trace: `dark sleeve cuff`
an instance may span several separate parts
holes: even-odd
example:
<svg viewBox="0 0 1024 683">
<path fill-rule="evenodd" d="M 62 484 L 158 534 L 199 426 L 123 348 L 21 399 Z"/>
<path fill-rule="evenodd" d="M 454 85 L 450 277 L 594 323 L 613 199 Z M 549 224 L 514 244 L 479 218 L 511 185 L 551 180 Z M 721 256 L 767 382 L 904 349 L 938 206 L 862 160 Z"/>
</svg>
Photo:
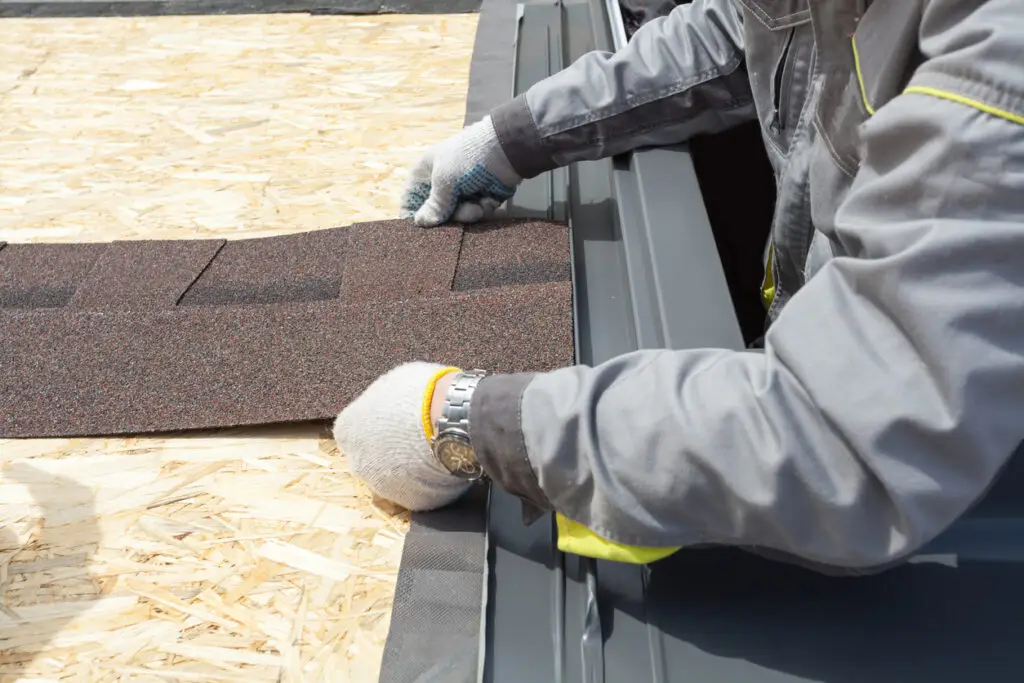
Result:
<svg viewBox="0 0 1024 683">
<path fill-rule="evenodd" d="M 535 473 L 529 460 L 520 421 L 522 395 L 534 375 L 530 372 L 517 374 L 488 376 L 481 380 L 474 392 L 470 410 L 470 434 L 477 457 L 484 471 L 493 482 L 528 505 L 541 510 L 551 510 L 552 506 L 541 489 Z"/>
<path fill-rule="evenodd" d="M 500 144 L 514 170 L 524 179 L 532 178 L 557 167 L 556 163 L 542 140 L 524 95 L 520 95 L 509 102 L 496 108 L 490 115 Z"/>
</svg>

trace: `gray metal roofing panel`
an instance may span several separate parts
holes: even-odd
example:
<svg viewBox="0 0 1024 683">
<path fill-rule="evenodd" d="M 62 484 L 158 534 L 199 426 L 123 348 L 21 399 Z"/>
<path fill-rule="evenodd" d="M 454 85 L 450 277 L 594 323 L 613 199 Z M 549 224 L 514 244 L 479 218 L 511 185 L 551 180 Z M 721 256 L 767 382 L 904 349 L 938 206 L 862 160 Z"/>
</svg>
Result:
<svg viewBox="0 0 1024 683">
<path fill-rule="evenodd" d="M 497 106 L 507 101 L 514 92 L 513 69 L 515 42 L 517 32 L 517 10 L 519 6 L 516 0 L 482 0 L 470 68 L 469 83 L 464 124 L 469 125 L 482 119 Z"/>
<path fill-rule="evenodd" d="M 671 149 L 646 150 L 616 161 L 604 160 L 572 164 L 568 170 L 568 214 L 573 236 L 579 361 L 590 365 L 642 347 L 714 345 L 741 349 L 742 343 L 723 273 L 714 255 L 716 250 L 689 152 L 684 145 Z M 661 634 L 646 619 L 644 568 L 566 555 L 556 550 L 552 518 L 547 517 L 531 526 L 523 525 L 518 501 L 502 491 L 493 490 L 488 528 L 492 545 L 485 682 L 550 681 L 565 683 L 628 680 L 671 680 L 662 676 Z M 515 83 L 517 93 L 588 51 L 613 49 L 613 34 L 600 1 L 570 0 L 563 2 L 530 2 L 523 7 Z M 537 187 L 561 187 L 564 180 L 554 173 L 537 178 Z M 674 295 L 688 287 L 696 287 L 709 296 L 692 299 Z M 509 213 L 516 216 L 523 206 L 518 195 L 509 205 Z M 524 215 L 536 215 L 535 198 L 529 197 Z M 673 191 L 666 191 L 661 182 L 673 182 Z M 563 59 L 552 58 L 557 43 Z"/>
<path fill-rule="evenodd" d="M 642 150 L 616 161 L 613 175 L 623 246 L 634 302 L 634 312 L 640 347 L 677 349 L 710 347 L 742 350 L 744 345 L 730 296 L 693 163 L 685 146 Z M 681 296 L 685 292 L 700 292 L 700 297 Z"/>
<path fill-rule="evenodd" d="M 487 566 L 486 530 L 487 488 L 478 487 L 451 506 L 432 512 L 414 514 L 404 544 L 388 635 L 381 666 L 379 683 L 408 683 L 427 681 L 444 681 L 448 683 L 477 683 L 480 679 L 483 630 L 482 606 L 486 600 Z"/>
<path fill-rule="evenodd" d="M 553 1 L 519 6 L 521 13 L 518 23 L 515 45 L 514 94 L 521 93 L 538 80 L 563 68 L 560 9 Z M 568 187 L 568 169 L 559 168 L 526 180 L 517 188 L 515 196 L 508 202 L 505 210 L 508 215 L 526 218 L 536 218 L 563 222 L 567 220 L 566 196 Z"/>
<path fill-rule="evenodd" d="M 553 520 L 549 515 L 529 526 L 523 523 L 520 502 L 500 489 L 492 488 L 488 524 L 490 553 L 484 681 L 550 681 L 557 683 L 580 680 L 582 659 L 571 655 L 575 644 L 583 643 L 581 611 L 586 602 L 585 586 L 567 579 L 566 557 L 556 550 Z M 609 274 L 614 270 L 614 254 L 602 252 L 612 226 L 608 216 L 592 216 L 581 224 L 576 214 L 580 205 L 579 182 L 572 182 L 579 169 L 557 169 L 526 181 L 507 206 L 509 216 L 535 216 L 558 220 L 568 219 L 572 226 L 574 297 L 576 320 L 577 361 L 590 363 L 592 321 L 610 319 L 592 306 L 612 303 L 617 292 L 608 292 Z M 562 51 L 565 30 L 575 30 L 575 24 L 565 25 L 561 3 L 542 0 L 522 5 L 515 58 L 515 95 L 561 68 L 566 55 Z M 600 203 L 608 196 L 599 194 L 583 198 Z M 613 324 L 603 328 L 616 335 Z M 605 169 L 605 187 L 611 190 Z"/>
</svg>

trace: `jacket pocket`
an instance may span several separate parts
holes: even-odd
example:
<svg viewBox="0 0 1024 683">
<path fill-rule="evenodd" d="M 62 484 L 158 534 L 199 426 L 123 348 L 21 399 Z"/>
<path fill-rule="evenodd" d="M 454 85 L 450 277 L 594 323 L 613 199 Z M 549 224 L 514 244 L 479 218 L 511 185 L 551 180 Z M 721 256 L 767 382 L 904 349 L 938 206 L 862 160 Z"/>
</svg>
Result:
<svg viewBox="0 0 1024 683">
<path fill-rule="evenodd" d="M 843 40 L 836 39 L 830 47 L 821 51 L 829 64 L 816 115 L 815 124 L 834 160 L 847 175 L 854 176 L 860 164 L 859 129 L 862 124 L 902 90 L 921 57 L 917 49 L 917 33 L 921 18 L 921 0 L 875 0 L 857 23 L 853 35 Z"/>
<path fill-rule="evenodd" d="M 810 18 L 809 0 L 739 0 L 749 13 L 769 30 L 780 30 L 793 27 L 808 22 Z"/>
<path fill-rule="evenodd" d="M 778 60 L 775 65 L 772 77 L 771 87 L 772 112 L 770 126 L 774 134 L 780 134 L 785 126 L 786 116 L 788 112 L 789 88 L 786 77 L 790 68 L 789 59 L 796 29 L 790 27 Z"/>
</svg>

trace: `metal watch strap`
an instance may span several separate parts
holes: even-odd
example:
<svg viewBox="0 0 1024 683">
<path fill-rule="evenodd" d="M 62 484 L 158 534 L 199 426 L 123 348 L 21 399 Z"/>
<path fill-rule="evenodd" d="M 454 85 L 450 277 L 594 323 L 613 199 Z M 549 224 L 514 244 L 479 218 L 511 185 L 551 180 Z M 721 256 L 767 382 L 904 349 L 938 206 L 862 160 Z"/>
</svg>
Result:
<svg viewBox="0 0 1024 683">
<path fill-rule="evenodd" d="M 460 371 L 449 386 L 436 429 L 437 435 L 447 429 L 457 428 L 469 435 L 469 418 L 471 397 L 478 383 L 487 374 L 482 370 Z"/>
</svg>

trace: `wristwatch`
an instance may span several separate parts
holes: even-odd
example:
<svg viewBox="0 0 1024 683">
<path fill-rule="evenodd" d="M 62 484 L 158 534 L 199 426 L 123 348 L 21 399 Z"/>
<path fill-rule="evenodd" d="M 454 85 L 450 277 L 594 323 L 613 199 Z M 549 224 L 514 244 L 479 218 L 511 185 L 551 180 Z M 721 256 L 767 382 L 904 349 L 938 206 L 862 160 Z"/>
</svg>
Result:
<svg viewBox="0 0 1024 683">
<path fill-rule="evenodd" d="M 459 371 L 449 386 L 440 416 L 435 427 L 435 437 L 432 443 L 432 449 L 434 456 L 441 465 L 453 475 L 469 481 L 481 480 L 485 476 L 472 445 L 469 430 L 470 402 L 476 386 L 486 374 L 484 370 Z"/>
</svg>

